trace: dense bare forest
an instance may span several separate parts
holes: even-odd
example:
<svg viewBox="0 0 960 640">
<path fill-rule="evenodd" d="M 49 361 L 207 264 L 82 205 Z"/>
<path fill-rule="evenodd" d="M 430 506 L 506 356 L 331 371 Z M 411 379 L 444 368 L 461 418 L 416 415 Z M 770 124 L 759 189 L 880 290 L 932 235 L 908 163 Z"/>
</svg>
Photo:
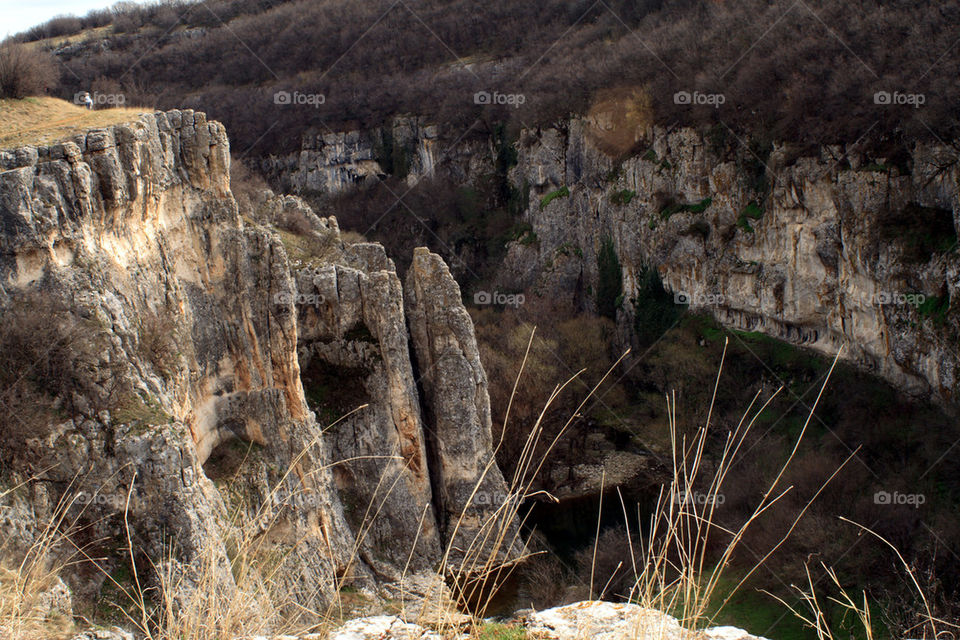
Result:
<svg viewBox="0 0 960 640">
<path fill-rule="evenodd" d="M 506 120 L 529 128 L 588 110 L 599 89 L 642 87 L 657 123 L 712 128 L 716 137 L 745 136 L 755 141 L 786 140 L 814 144 L 868 140 L 880 145 L 954 136 L 960 59 L 952 54 L 960 13 L 958 2 L 801 0 L 728 2 L 691 0 L 547 0 L 539 3 L 387 0 L 373 2 L 264 0 L 216 0 L 202 3 L 163 2 L 146 6 L 124 4 L 80 18 L 59 18 L 17 37 L 56 47 L 64 68 L 64 95 L 84 89 L 88 78 L 101 78 L 101 86 L 119 87 L 134 100 L 160 107 L 193 106 L 224 122 L 241 150 L 256 145 L 255 154 L 294 148 L 300 132 L 309 127 L 339 128 L 350 121 L 369 126 L 399 112 L 422 113 L 466 129 L 477 120 Z M 323 95 L 323 103 L 278 111 L 273 96 L 279 90 Z M 58 43 L 74 33 L 113 24 L 89 46 Z M 476 104 L 474 93 L 481 91 L 524 98 L 503 104 Z"/>
</svg>

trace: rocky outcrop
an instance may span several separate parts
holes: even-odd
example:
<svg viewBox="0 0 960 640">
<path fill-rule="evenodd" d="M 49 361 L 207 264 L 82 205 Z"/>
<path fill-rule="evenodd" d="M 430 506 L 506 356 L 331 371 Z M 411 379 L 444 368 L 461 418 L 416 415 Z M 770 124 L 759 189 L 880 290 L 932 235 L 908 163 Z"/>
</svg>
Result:
<svg viewBox="0 0 960 640">
<path fill-rule="evenodd" d="M 611 239 L 623 269 L 623 297 L 618 319 L 624 348 L 630 344 L 634 318 L 633 306 L 646 268 L 655 269 L 676 298 L 736 329 L 756 331 L 833 356 L 843 344 L 845 358 L 914 394 L 929 395 L 947 403 L 957 400 L 960 326 L 950 307 L 958 285 L 957 229 L 960 224 L 960 171 L 956 151 L 947 145 L 917 144 L 906 159 L 869 158 L 857 146 L 825 146 L 806 156 L 784 143 L 767 150 L 742 149 L 734 139 L 724 143 L 691 129 L 669 130 L 654 127 L 634 132 L 640 153 L 616 160 L 599 149 L 610 124 L 599 119 L 576 118 L 554 127 L 523 131 L 513 145 L 517 160 L 508 173 L 513 188 L 529 203 L 521 221 L 530 228 L 512 244 L 493 284 L 506 291 L 529 290 L 557 304 L 590 309 L 598 283 L 597 255 L 604 239 Z M 403 116 L 393 128 L 429 133 L 430 143 L 394 147 L 412 149 L 409 180 L 435 175 L 461 185 L 478 185 L 513 156 L 500 139 L 457 135 Z M 311 173 L 360 172 L 358 161 L 332 150 L 329 154 L 266 159 L 264 167 L 276 182 L 314 193 L 335 193 L 356 180 L 305 179 Z M 371 157 L 382 130 L 325 135 L 333 149 L 348 139 L 364 158 Z M 318 146 L 316 137 L 304 138 L 305 150 Z M 379 163 L 379 171 L 391 174 L 389 163 Z"/>
<path fill-rule="evenodd" d="M 323 612 L 342 585 L 403 591 L 406 585 L 443 585 L 433 574 L 443 552 L 431 473 L 450 464 L 428 444 L 411 355 L 402 288 L 393 265 L 378 244 L 344 244 L 334 219 L 320 219 L 299 199 L 278 196 L 263 204 L 264 217 L 298 221 L 292 233 L 241 219 L 229 189 L 229 146 L 223 127 L 190 110 L 148 114 L 129 124 L 90 131 L 53 146 L 0 151 L 0 314 L 51 299 L 93 354 L 83 365 L 92 382 L 66 400 L 59 419 L 31 423 L 12 454 L 20 467 L 3 471 L 0 514 L 9 546 L 25 549 L 39 539 L 61 505 L 67 505 L 70 536 L 99 564 L 64 574 L 79 599 L 94 598 L 110 574 L 129 573 L 126 539 L 130 538 L 143 581 L 164 574 L 177 606 L 213 606 L 238 600 L 254 616 L 261 604 L 238 579 L 252 549 L 270 568 L 269 582 L 287 617 Z M 491 460 L 488 418 L 461 427 L 478 448 L 456 459 L 468 468 L 457 476 L 463 481 Z M 465 316 L 460 300 L 447 295 L 442 304 Z M 440 421 L 456 407 L 436 404 Z M 21 428 L 5 417 L 4 436 Z M 198 605 L 196 597 L 215 597 Z"/>
<path fill-rule="evenodd" d="M 521 633 L 532 640 L 581 640 L 587 638 L 608 640 L 766 640 L 742 629 L 729 626 L 720 626 L 694 631 L 683 627 L 676 618 L 656 610 L 632 604 L 601 601 L 585 601 L 529 614 L 513 620 L 508 633 Z M 439 640 L 443 638 L 466 640 L 478 636 L 466 629 L 458 631 L 458 626 L 440 625 L 438 632 L 420 625 L 407 622 L 396 616 L 380 615 L 351 620 L 327 634 L 309 634 L 304 636 L 256 637 L 248 640 L 318 640 L 322 637 L 332 640 Z M 73 640 L 85 640 L 101 636 L 79 636 Z M 480 637 L 486 637 L 481 627 Z M 116 636 L 103 636 L 112 639 Z"/>
<path fill-rule="evenodd" d="M 685 638 L 698 638 L 704 640 L 765 640 L 734 627 L 712 627 L 699 632 L 693 632 L 681 626 L 677 619 L 659 611 L 632 604 L 597 601 L 586 601 L 534 613 L 527 619 L 526 628 L 529 637 L 545 640 L 578 640 L 582 638 L 595 638 L 601 640 L 622 640 L 628 638 L 640 640 L 681 640 Z"/>
<path fill-rule="evenodd" d="M 325 131 L 308 134 L 303 137 L 299 153 L 260 159 L 260 167 L 264 174 L 272 178 L 283 190 L 299 194 L 324 193 L 338 193 L 353 187 L 373 183 L 389 174 L 402 175 L 412 182 L 420 178 L 433 176 L 438 158 L 438 126 L 426 123 L 423 118 L 397 117 L 386 126 L 374 129 L 337 132 Z"/>
<path fill-rule="evenodd" d="M 618 163 L 595 147 L 588 120 L 575 120 L 563 129 L 524 132 L 518 144 L 519 160 L 513 171 L 513 182 L 531 184 L 531 204 L 525 215 L 538 242 L 513 245 L 501 273 L 502 285 L 534 289 L 547 296 L 567 299 L 597 286 L 597 253 L 604 238 L 611 239 L 623 268 L 624 303 L 620 310 L 621 327 L 630 327 L 643 268 L 655 268 L 679 301 L 710 313 L 729 326 L 764 333 L 832 355 L 846 343 L 845 357 L 915 393 L 930 393 L 946 402 L 958 399 L 957 318 L 949 308 L 960 283 L 956 242 L 960 213 L 960 174 L 955 151 L 943 146 L 917 145 L 906 167 L 863 156 L 856 148 L 823 147 L 817 157 L 796 157 L 787 146 L 776 147 L 757 172 L 718 157 L 709 141 L 693 130 L 650 129 L 646 134 L 647 151 Z M 565 186 L 569 196 L 543 198 Z"/>
<path fill-rule="evenodd" d="M 350 621 L 346 624 L 330 633 L 329 640 L 383 640 L 387 639 L 404 640 L 442 640 L 442 635 L 428 630 L 418 625 L 406 622 L 394 616 L 375 616 Z"/>
<path fill-rule="evenodd" d="M 427 438 L 435 464 L 431 466 L 441 529 L 454 557 L 465 558 L 477 570 L 496 557 L 517 557 L 514 548 L 520 541 L 515 518 L 520 497 L 511 495 L 493 456 L 490 403 L 486 376 L 480 361 L 472 320 L 463 306 L 460 289 L 441 257 L 423 248 L 417 248 L 407 277 L 406 288 L 407 313 L 426 410 Z"/>
<path fill-rule="evenodd" d="M 274 554 L 298 547 L 287 570 L 278 572 L 277 582 L 302 595 L 307 606 L 324 607 L 349 563 L 353 537 L 329 488 L 328 459 L 317 442 L 320 433 L 303 397 L 296 354 L 297 329 L 294 303 L 277 304 L 274 297 L 292 292 L 293 284 L 284 250 L 276 236 L 263 229 L 243 227 L 229 189 L 229 146 L 223 127 L 190 110 L 144 115 L 137 122 L 88 132 L 55 146 L 2 153 L 0 180 L 0 296 L 14 306 L 29 290 L 62 302 L 76 320 L 91 326 L 84 336 L 102 341 L 102 352 L 92 371 L 110 371 L 121 394 L 95 407 L 92 398 L 79 403 L 80 414 L 51 428 L 40 451 L 44 470 L 36 480 L 50 486 L 48 515 L 61 498 L 72 505 L 70 519 L 92 540 L 121 540 L 133 535 L 138 551 L 161 566 L 171 560 L 181 603 L 192 596 L 201 581 L 217 583 L 212 589 L 228 595 L 235 587 L 225 542 L 229 536 L 265 536 Z M 247 515 L 237 533 L 233 495 L 212 481 L 203 466 L 216 448 L 238 438 L 260 447 L 247 475 L 238 481 Z M 299 488 L 324 497 L 295 510 L 270 499 L 276 486 L 296 477 Z M 77 593 L 89 598 L 125 559 L 104 549 L 104 571 L 71 580 Z M 159 352 L 146 346 L 164 344 Z"/>
<path fill-rule="evenodd" d="M 437 530 L 427 453 L 416 382 L 413 374 L 400 280 L 381 245 L 363 243 L 346 246 L 341 241 L 335 219 L 325 219 L 314 237 L 323 261 L 314 265 L 305 265 L 296 271 L 300 366 L 307 395 L 325 430 L 325 441 L 334 463 L 331 473 L 352 528 L 359 533 L 359 547 L 363 559 L 383 577 L 398 581 L 404 568 L 414 571 L 425 570 L 438 564 L 442 542 Z"/>
</svg>

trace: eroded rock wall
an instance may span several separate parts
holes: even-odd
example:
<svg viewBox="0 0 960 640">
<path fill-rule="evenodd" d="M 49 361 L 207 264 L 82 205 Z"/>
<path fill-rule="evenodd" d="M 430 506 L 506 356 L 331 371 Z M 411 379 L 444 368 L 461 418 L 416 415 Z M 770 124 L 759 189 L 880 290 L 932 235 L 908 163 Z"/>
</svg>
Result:
<svg viewBox="0 0 960 640">
<path fill-rule="evenodd" d="M 480 570 L 490 559 L 517 557 L 517 549 L 522 546 L 518 531 L 515 496 L 508 495 L 505 481 L 493 457 L 490 402 L 487 379 L 481 363 L 472 321 L 461 301 L 461 291 L 442 258 L 425 248 L 417 248 L 407 277 L 405 290 L 407 313 L 425 404 L 426 435 L 435 463 L 432 468 L 439 522 L 454 561 L 471 565 L 468 570 Z"/>
<path fill-rule="evenodd" d="M 960 283 L 960 262 L 955 243 L 960 210 L 960 177 L 955 150 L 942 146 L 916 145 L 906 168 L 860 154 L 856 148 L 823 147 L 818 156 L 793 158 L 787 147 L 776 147 L 759 170 L 771 190 L 758 194 L 755 176 L 746 175 L 742 166 L 716 158 L 709 141 L 693 130 L 668 131 L 657 128 L 646 133 L 649 150 L 618 163 L 595 147 L 589 121 L 573 120 L 566 128 L 524 133 L 518 144 L 519 160 L 513 182 L 531 184 L 531 203 L 526 215 L 538 242 L 512 245 L 499 279 L 505 287 L 528 288 L 562 301 L 578 295 L 589 304 L 585 291 L 597 289 L 597 255 L 604 238 L 612 240 L 623 269 L 623 303 L 617 315 L 626 336 L 633 321 L 632 305 L 644 267 L 656 268 L 668 289 L 731 327 L 760 332 L 833 355 L 844 344 L 846 358 L 912 392 L 956 401 L 960 360 L 957 317 L 949 307 Z M 543 198 L 565 186 L 570 193 L 545 202 Z"/>
<path fill-rule="evenodd" d="M 92 541 L 85 552 L 103 558 L 99 568 L 66 576 L 80 597 L 94 599 L 109 574 L 129 564 L 125 542 L 130 539 L 144 576 L 157 566 L 177 577 L 175 598 L 185 607 L 202 591 L 237 594 L 238 557 L 244 562 L 242 543 L 272 563 L 270 580 L 288 615 L 322 614 L 343 585 L 374 588 L 406 580 L 432 588 L 446 541 L 440 527 L 430 470 L 449 467 L 445 452 L 428 447 L 400 280 L 381 245 L 344 243 L 334 219 L 319 219 L 298 198 L 271 197 L 266 218 L 294 213 L 311 227 L 291 234 L 240 216 L 229 186 L 229 144 L 223 127 L 190 110 L 142 115 L 137 122 L 90 131 L 53 146 L 0 151 L 0 313 L 30 303 L 30 293 L 55 301 L 98 347 L 89 369 L 102 384 L 89 398 L 72 398 L 75 414 L 26 434 L 15 445 L 25 466 L 3 472 L 5 486 L 15 486 L 35 469 L 39 475 L 1 498 L 4 529 L 22 549 L 34 542 L 65 500 L 78 542 Z M 459 455 L 465 482 L 491 459 L 489 417 L 463 426 L 463 435 L 478 446 Z M 309 259 L 290 262 L 287 242 L 310 248 Z M 446 296 L 436 304 L 467 316 L 459 298 Z M 456 404 L 436 405 L 443 421 Z M 497 494 L 507 491 L 500 477 Z"/>
<path fill-rule="evenodd" d="M 331 492 L 328 460 L 318 440 L 319 430 L 305 403 L 299 377 L 296 317 L 294 303 L 276 304 L 276 296 L 294 290 L 286 255 L 277 237 L 264 229 L 243 226 L 229 190 L 229 145 L 223 126 L 189 110 L 143 115 L 138 122 L 87 132 L 59 145 L 0 153 L 0 217 L 0 295 L 11 305 L 29 290 L 61 300 L 76 316 L 96 327 L 106 342 L 98 368 L 118 361 L 126 392 L 103 411 L 92 410 L 54 427 L 41 452 L 44 469 L 39 480 L 50 483 L 53 504 L 63 495 L 100 496 L 97 500 L 81 499 L 73 510 L 81 535 L 93 540 L 122 541 L 128 534 L 124 511 L 138 552 L 155 561 L 170 557 L 183 568 L 185 588 L 202 579 L 203 559 L 212 555 L 223 590 L 234 588 L 225 542 L 232 529 L 243 529 L 248 537 L 272 532 L 267 545 L 279 553 L 296 547 L 297 552 L 277 580 L 304 596 L 305 606 L 323 607 L 336 587 L 336 575 L 348 566 L 353 537 Z M 216 446 L 237 438 L 258 447 L 250 470 L 231 487 L 209 479 L 202 466 Z M 271 498 L 271 492 L 289 470 L 301 490 L 323 497 L 294 509 Z M 151 357 L 143 345 L 158 338 L 171 341 L 162 361 Z M 105 577 L 94 573 L 91 580 L 74 579 L 74 587 L 89 595 Z M 124 560 L 105 550 L 108 571 Z M 241 503 L 244 523 L 232 521 Z"/>
</svg>

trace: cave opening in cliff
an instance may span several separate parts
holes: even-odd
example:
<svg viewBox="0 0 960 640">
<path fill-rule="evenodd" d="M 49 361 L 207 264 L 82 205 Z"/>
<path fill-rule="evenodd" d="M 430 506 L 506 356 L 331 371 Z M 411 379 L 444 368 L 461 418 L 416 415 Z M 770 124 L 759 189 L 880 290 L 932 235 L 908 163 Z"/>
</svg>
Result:
<svg viewBox="0 0 960 640">
<path fill-rule="evenodd" d="M 213 448 L 202 466 L 205 475 L 213 482 L 228 481 L 237 477 L 241 470 L 259 455 L 263 447 L 253 442 L 243 440 L 231 434 Z"/>
<path fill-rule="evenodd" d="M 358 407 L 368 403 L 370 399 L 365 382 L 371 373 L 365 368 L 336 365 L 318 357 L 313 357 L 305 364 L 301 365 L 301 381 L 309 408 L 317 414 L 317 418 L 323 425 L 332 424 Z"/>
</svg>

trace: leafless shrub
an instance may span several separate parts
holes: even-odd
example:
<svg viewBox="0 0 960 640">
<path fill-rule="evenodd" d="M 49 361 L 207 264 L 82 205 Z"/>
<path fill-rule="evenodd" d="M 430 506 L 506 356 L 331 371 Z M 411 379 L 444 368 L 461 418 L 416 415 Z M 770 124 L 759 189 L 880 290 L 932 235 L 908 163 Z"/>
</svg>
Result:
<svg viewBox="0 0 960 640">
<path fill-rule="evenodd" d="M 551 553 L 537 555 L 530 558 L 520 570 L 520 584 L 518 592 L 519 603 L 523 606 L 538 609 L 543 609 L 564 604 L 565 595 L 568 591 L 568 586 L 574 578 L 555 555 Z"/>
<path fill-rule="evenodd" d="M 9 43 L 0 46 L 0 98 L 11 98 L 18 99 L 30 96 L 43 94 L 55 85 L 60 77 L 56 62 L 50 54 L 21 44 Z"/>
<path fill-rule="evenodd" d="M 176 333 L 177 328 L 175 318 L 169 310 L 164 309 L 158 312 L 149 311 L 141 315 L 139 331 L 139 346 L 140 353 L 164 379 L 170 379 L 175 373 L 179 357 Z"/>
<path fill-rule="evenodd" d="M 262 193 L 270 188 L 259 174 L 253 171 L 241 160 L 235 158 L 231 160 L 230 171 L 230 184 L 233 195 L 238 204 L 240 214 L 254 219 L 257 208 L 262 199 Z"/>
<path fill-rule="evenodd" d="M 624 526 L 609 528 L 601 532 L 595 544 L 579 551 L 576 558 L 580 578 L 587 583 L 593 574 L 594 594 L 600 594 L 600 599 L 615 600 L 628 597 L 636 582 L 636 574 L 631 558 L 640 557 L 641 551 L 637 545 L 630 549 L 631 539 Z"/>
<path fill-rule="evenodd" d="M 78 415 L 89 415 L 102 409 L 111 408 L 123 392 L 122 364 L 116 359 L 105 359 L 106 348 L 98 327 L 91 321 L 77 317 L 58 301 L 38 292 L 15 296 L 13 303 L 0 314 L 0 401 L 4 409 L 0 415 L 0 461 L 10 464 L 28 462 L 30 457 L 28 441 L 35 438 L 43 438 L 55 421 Z"/>
</svg>

